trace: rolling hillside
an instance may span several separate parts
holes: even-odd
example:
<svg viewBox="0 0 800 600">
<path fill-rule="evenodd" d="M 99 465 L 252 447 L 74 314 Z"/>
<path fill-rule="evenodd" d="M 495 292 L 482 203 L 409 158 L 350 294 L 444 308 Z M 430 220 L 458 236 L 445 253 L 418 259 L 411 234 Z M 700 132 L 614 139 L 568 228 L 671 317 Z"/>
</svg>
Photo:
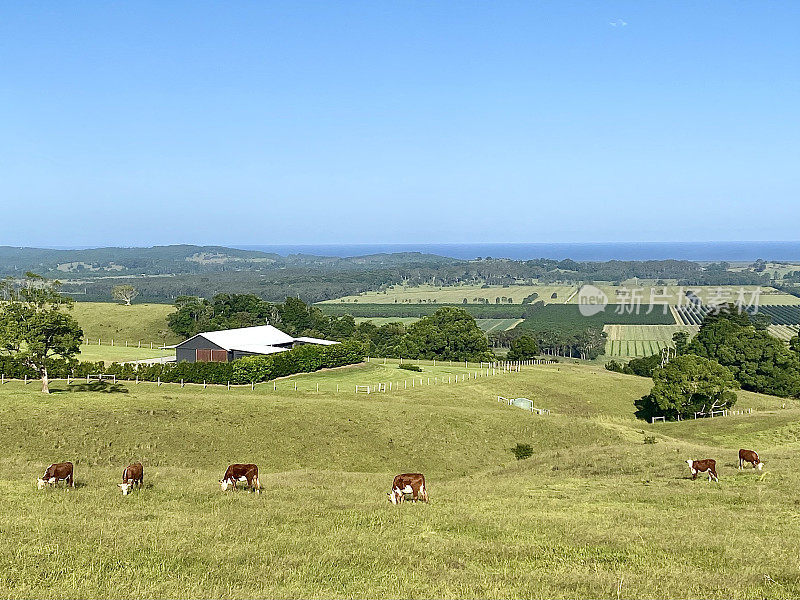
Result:
<svg viewBox="0 0 800 600">
<path fill-rule="evenodd" d="M 649 390 L 649 380 L 589 367 L 563 364 L 525 368 L 523 372 L 368 395 L 350 392 L 356 382 L 409 380 L 395 364 L 369 364 L 286 379 L 251 390 L 123 384 L 107 387 L 55 384 L 61 391 L 46 398 L 22 383 L 8 383 L 0 389 L 0 491 L 5 501 L 0 523 L 6 542 L 0 546 L 0 594 L 9 597 L 353 597 L 796 597 L 800 592 L 794 557 L 800 555 L 800 533 L 796 527 L 800 432 L 799 403 L 741 392 L 739 406 L 755 408 L 754 415 L 652 425 L 632 419 L 633 400 Z M 391 507 L 385 496 L 394 473 L 419 470 L 427 474 L 431 504 Z M 222 493 L 217 482 L 228 463 L 257 462 L 264 494 Z M 54 460 L 72 460 L 76 464 L 77 488 L 36 491 L 35 478 Z M 124 499 L 115 488 L 123 466 L 134 459 L 145 463 L 145 488 Z M 685 458 L 717 457 L 721 483 L 689 480 Z M 764 474 L 735 470 L 737 448 L 755 447 L 767 465 Z M 553 413 L 545 418 L 496 401 L 497 396 L 527 396 Z M 423 366 L 421 377 L 464 374 L 463 366 Z M 518 442 L 532 445 L 534 457 L 517 462 L 508 450 Z"/>
</svg>

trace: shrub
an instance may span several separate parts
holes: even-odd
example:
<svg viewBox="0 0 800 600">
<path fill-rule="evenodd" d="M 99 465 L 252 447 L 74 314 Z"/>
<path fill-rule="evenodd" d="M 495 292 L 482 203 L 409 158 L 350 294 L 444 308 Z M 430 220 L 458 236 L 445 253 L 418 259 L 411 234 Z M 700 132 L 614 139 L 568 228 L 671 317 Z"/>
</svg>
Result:
<svg viewBox="0 0 800 600">
<path fill-rule="evenodd" d="M 361 342 L 349 341 L 339 344 L 328 346 L 304 345 L 289 351 L 265 356 L 246 357 L 232 363 L 233 367 L 233 381 L 240 383 L 260 382 L 301 372 L 312 372 L 324 368 L 330 368 L 363 362 L 365 354 L 365 347 Z"/>
<path fill-rule="evenodd" d="M 420 366 L 411 364 L 400 364 L 399 367 L 401 369 L 417 372 L 422 372 L 422 368 Z"/>
<path fill-rule="evenodd" d="M 529 444 L 517 443 L 515 447 L 511 448 L 511 452 L 515 456 L 517 460 L 521 460 L 529 458 L 533 455 L 533 448 Z"/>
</svg>

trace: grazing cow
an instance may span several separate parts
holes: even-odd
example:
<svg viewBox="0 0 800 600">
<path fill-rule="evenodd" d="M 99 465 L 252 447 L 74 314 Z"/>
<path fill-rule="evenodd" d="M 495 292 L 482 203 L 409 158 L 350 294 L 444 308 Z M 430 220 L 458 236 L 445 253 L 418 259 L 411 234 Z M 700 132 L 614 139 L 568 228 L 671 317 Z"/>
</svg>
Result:
<svg viewBox="0 0 800 600">
<path fill-rule="evenodd" d="M 227 491 L 228 487 L 232 486 L 235 490 L 237 482 L 246 482 L 251 491 L 254 490 L 260 494 L 260 482 L 258 476 L 258 467 L 254 464 L 231 464 L 226 470 L 225 474 L 219 482 L 221 486 L 222 491 Z"/>
<path fill-rule="evenodd" d="M 74 488 L 73 463 L 69 462 L 51 464 L 46 470 L 43 476 L 37 480 L 37 488 L 40 490 L 49 485 L 54 485 L 59 481 L 64 481 Z"/>
<path fill-rule="evenodd" d="M 739 469 L 743 469 L 744 462 L 748 462 L 752 464 L 753 468 L 757 468 L 759 471 L 763 469 L 763 464 L 760 460 L 758 455 L 755 451 L 743 449 L 739 449 Z"/>
<path fill-rule="evenodd" d="M 692 460 L 690 459 L 685 461 L 688 464 L 692 474 L 692 480 L 696 479 L 698 472 L 708 472 L 709 481 L 713 480 L 718 482 L 718 477 L 715 469 L 716 461 L 712 459 Z"/>
<path fill-rule="evenodd" d="M 424 475 L 420 473 L 406 473 L 395 476 L 392 485 L 391 491 L 389 492 L 390 500 L 395 505 L 403 502 L 405 498 L 405 494 L 411 494 L 414 501 L 418 501 L 419 497 L 425 502 L 428 503 L 428 495 Z"/>
<path fill-rule="evenodd" d="M 123 472 L 122 477 L 122 483 L 118 484 L 124 496 L 128 495 L 134 485 L 138 485 L 140 489 L 143 484 L 143 466 L 139 461 L 126 467 Z"/>
</svg>

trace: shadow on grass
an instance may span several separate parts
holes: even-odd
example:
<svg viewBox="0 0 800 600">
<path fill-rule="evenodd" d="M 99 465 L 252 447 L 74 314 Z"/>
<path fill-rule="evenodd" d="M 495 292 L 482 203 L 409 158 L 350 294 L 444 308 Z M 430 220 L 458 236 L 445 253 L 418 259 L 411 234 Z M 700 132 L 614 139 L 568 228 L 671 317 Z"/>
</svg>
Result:
<svg viewBox="0 0 800 600">
<path fill-rule="evenodd" d="M 104 381 L 94 381 L 87 383 L 78 383 L 70 384 L 66 389 L 52 390 L 52 393 L 85 392 L 118 393 L 127 393 L 130 391 L 123 384 Z"/>
</svg>

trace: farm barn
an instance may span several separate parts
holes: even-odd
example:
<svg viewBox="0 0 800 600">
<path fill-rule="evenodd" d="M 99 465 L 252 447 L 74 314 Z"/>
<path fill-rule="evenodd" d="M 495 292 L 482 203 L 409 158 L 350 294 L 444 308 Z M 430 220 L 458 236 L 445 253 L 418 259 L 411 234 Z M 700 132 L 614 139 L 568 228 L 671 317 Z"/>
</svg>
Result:
<svg viewBox="0 0 800 600">
<path fill-rule="evenodd" d="M 270 325 L 259 326 L 201 333 L 194 336 L 175 346 L 176 354 L 176 362 L 229 362 L 245 356 L 264 355 L 285 351 L 304 344 L 331 345 L 339 342 L 307 337 L 295 338 Z"/>
</svg>

